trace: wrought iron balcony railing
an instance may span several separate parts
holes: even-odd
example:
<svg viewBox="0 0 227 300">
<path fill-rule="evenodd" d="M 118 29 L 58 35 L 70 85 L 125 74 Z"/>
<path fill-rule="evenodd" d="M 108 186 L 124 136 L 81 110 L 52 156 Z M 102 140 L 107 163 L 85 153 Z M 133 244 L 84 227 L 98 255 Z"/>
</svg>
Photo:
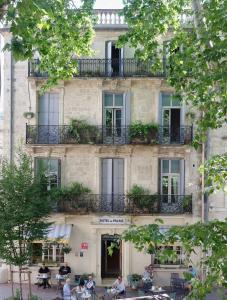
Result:
<svg viewBox="0 0 227 300">
<path fill-rule="evenodd" d="M 58 202 L 57 209 L 58 212 L 71 213 L 75 214 L 102 213 L 132 214 L 138 215 L 149 214 L 175 214 L 192 213 L 192 195 L 157 195 L 159 194 L 151 195 L 138 195 L 129 198 L 127 195 L 109 194 L 86 194 L 70 201 L 66 201 L 62 200 Z"/>
<path fill-rule="evenodd" d="M 152 77 L 163 77 L 164 75 L 162 69 L 160 72 L 154 73 L 151 71 L 152 63 L 151 61 L 143 62 L 133 58 L 117 59 L 95 59 L 91 58 L 91 59 L 77 59 L 78 65 L 78 72 L 73 77 L 131 77 L 135 76 Z M 35 59 L 29 62 L 28 69 L 28 77 L 48 77 L 48 73 L 40 70 L 40 59 Z"/>
<path fill-rule="evenodd" d="M 192 126 L 183 126 L 176 128 L 160 126 L 155 130 L 146 133 L 134 132 L 130 126 L 118 127 L 113 127 L 90 125 L 86 128 L 72 129 L 71 125 L 26 125 L 26 144 L 113 144 L 117 145 L 130 144 L 142 144 L 146 145 L 163 144 L 188 144 L 192 142 L 193 134 L 193 130 Z"/>
</svg>

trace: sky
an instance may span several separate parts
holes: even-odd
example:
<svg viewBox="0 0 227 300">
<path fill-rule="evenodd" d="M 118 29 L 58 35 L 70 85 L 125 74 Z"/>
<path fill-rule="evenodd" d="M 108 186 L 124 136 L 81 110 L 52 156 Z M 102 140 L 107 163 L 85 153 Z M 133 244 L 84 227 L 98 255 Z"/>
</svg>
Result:
<svg viewBox="0 0 227 300">
<path fill-rule="evenodd" d="M 115 8 L 113 9 L 121 8 L 123 7 L 122 0 L 96 0 L 95 7 L 93 8 L 98 9 L 104 9 Z M 75 0 L 75 3 L 78 5 L 80 2 L 80 0 Z"/>
</svg>

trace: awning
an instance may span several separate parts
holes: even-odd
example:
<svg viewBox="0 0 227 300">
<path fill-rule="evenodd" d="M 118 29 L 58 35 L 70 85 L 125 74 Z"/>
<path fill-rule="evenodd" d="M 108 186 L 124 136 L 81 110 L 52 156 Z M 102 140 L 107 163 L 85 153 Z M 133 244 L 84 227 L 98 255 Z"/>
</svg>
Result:
<svg viewBox="0 0 227 300">
<path fill-rule="evenodd" d="M 54 224 L 49 227 L 49 231 L 46 237 L 47 240 L 52 241 L 56 241 L 56 240 L 60 243 L 69 243 L 69 241 L 71 233 L 72 228 L 72 224 Z"/>
</svg>

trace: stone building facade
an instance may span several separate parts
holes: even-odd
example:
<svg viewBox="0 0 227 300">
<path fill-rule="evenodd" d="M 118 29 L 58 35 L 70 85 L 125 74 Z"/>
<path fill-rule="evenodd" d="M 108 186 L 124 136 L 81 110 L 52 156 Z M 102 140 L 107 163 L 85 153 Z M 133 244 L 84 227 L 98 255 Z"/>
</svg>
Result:
<svg viewBox="0 0 227 300">
<path fill-rule="evenodd" d="M 94 57 L 78 61 L 79 75 L 68 81 L 63 82 L 44 95 L 40 95 L 40 84 L 46 77 L 38 71 L 38 61 L 28 64 L 28 62 L 14 62 L 10 53 L 6 52 L 2 56 L 2 94 L 4 101 L 4 155 L 10 159 L 14 158 L 17 145 L 22 143 L 25 150 L 32 155 L 35 170 L 42 164 L 48 169 L 49 189 L 54 185 L 68 186 L 73 183 L 78 182 L 89 188 L 92 192 L 69 203 L 61 202 L 50 217 L 55 223 L 52 229 L 52 236 L 64 238 L 62 243 L 36 246 L 44 248 L 42 259 L 51 261 L 55 264 L 67 260 L 74 274 L 94 273 L 97 284 L 104 284 L 107 278 L 115 277 L 120 273 L 126 278 L 130 274 L 143 272 L 145 266 L 151 264 L 151 255 L 140 253 L 129 243 L 121 242 L 111 259 L 107 254 L 107 248 L 111 242 L 116 242 L 119 235 L 132 224 L 140 225 L 152 223 L 158 218 L 163 218 L 164 224 L 159 230 L 166 230 L 173 225 L 193 224 L 201 219 L 201 179 L 197 169 L 201 162 L 201 153 L 190 146 L 193 135 L 192 125 L 187 117 L 187 108 L 175 97 L 172 88 L 167 84 L 163 72 L 151 74 L 148 66 L 136 61 L 133 57 L 134 50 L 127 47 L 119 50 L 115 46 L 115 41 L 127 28 L 126 24 L 113 22 L 106 24 L 101 23 L 97 26 L 93 47 L 95 51 Z M 184 273 L 186 267 L 181 245 L 172 245 L 179 258 L 175 261 L 167 261 L 164 265 L 154 259 L 155 279 L 158 284 L 169 284 L 170 272 Z M 149 191 L 153 202 L 147 206 L 133 202 L 127 195 L 135 184 Z M 71 119 L 82 120 L 91 126 L 74 134 L 70 125 Z M 139 121 L 153 126 L 148 135 L 140 134 L 135 129 Z M 1 29 L 4 43 L 11 39 L 7 29 Z M 65 242 L 73 249 L 69 254 L 61 254 Z M 40 258 L 35 258 L 34 263 L 34 277 L 37 269 L 36 264 Z"/>
</svg>

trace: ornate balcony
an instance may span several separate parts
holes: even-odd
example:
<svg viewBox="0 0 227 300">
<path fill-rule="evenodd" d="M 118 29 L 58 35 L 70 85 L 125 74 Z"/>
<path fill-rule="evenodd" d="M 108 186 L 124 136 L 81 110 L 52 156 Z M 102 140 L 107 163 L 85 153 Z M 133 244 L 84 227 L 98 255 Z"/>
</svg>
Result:
<svg viewBox="0 0 227 300">
<path fill-rule="evenodd" d="M 65 201 L 63 200 L 58 202 L 57 209 L 58 212 L 67 213 L 78 214 L 101 213 L 109 213 L 141 215 L 152 214 L 173 214 L 173 215 L 186 213 L 191 214 L 192 212 L 192 195 L 157 195 L 159 194 L 151 195 L 136 195 L 136 197 L 130 199 L 126 195 L 106 194 L 105 195 L 99 194 L 87 194 L 70 201 Z"/>
<path fill-rule="evenodd" d="M 78 65 L 78 72 L 74 75 L 75 79 L 77 77 L 164 77 L 163 70 L 159 72 L 154 73 L 151 71 L 152 61 L 147 62 L 143 62 L 133 58 L 117 59 L 96 59 L 90 58 L 92 59 L 77 59 Z M 35 59 L 29 62 L 28 69 L 28 77 L 44 78 L 48 78 L 48 73 L 40 71 L 39 64 L 40 66 L 40 59 Z"/>
<path fill-rule="evenodd" d="M 120 9 L 96 9 L 95 8 L 94 13 L 97 17 L 97 21 L 95 27 L 96 29 L 101 28 L 115 28 L 120 29 L 118 28 L 127 29 L 127 24 L 124 19 L 124 18 L 121 14 L 122 10 Z"/>
<path fill-rule="evenodd" d="M 76 132 L 72 130 L 71 125 L 26 125 L 26 144 L 30 144 L 34 145 L 41 144 L 84 144 L 107 145 L 111 144 L 118 145 L 131 144 L 140 145 L 173 144 L 180 145 L 189 144 L 192 142 L 193 134 L 192 126 L 183 126 L 174 129 L 170 127 L 163 126 L 159 126 L 157 130 L 148 132 L 147 134 L 132 134 L 130 126 L 118 127 L 111 127 L 91 125 L 84 129 L 79 127 Z"/>
</svg>

